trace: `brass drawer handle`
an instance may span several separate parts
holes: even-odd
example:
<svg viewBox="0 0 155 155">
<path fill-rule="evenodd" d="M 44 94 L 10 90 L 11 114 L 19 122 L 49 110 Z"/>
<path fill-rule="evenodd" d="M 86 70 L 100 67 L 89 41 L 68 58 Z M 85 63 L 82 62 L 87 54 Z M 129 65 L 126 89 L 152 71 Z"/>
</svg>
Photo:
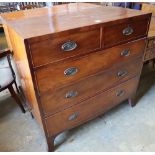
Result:
<svg viewBox="0 0 155 155">
<path fill-rule="evenodd" d="M 118 77 L 122 77 L 126 76 L 128 72 L 126 71 L 121 70 L 123 71 L 118 71 L 117 75 Z"/>
<path fill-rule="evenodd" d="M 75 67 L 71 67 L 69 68 L 64 71 L 64 75 L 66 76 L 70 76 L 74 75 L 78 72 L 78 68 Z"/>
<path fill-rule="evenodd" d="M 80 113 L 79 112 L 75 112 L 75 113 L 69 116 L 68 119 L 69 121 L 73 121 L 74 120 L 78 118 L 76 117 L 78 117 Z"/>
<path fill-rule="evenodd" d="M 126 57 L 130 55 L 130 50 L 128 49 L 126 49 L 121 52 L 121 56 L 125 56 Z"/>
<path fill-rule="evenodd" d="M 119 90 L 118 92 L 117 90 L 116 96 L 120 97 L 124 95 L 125 93 L 125 91 L 123 90 Z"/>
<path fill-rule="evenodd" d="M 131 35 L 134 31 L 133 32 L 133 28 L 132 28 L 129 26 L 125 28 L 125 30 L 124 28 L 122 32 L 123 34 L 123 35 L 127 36 Z"/>
<path fill-rule="evenodd" d="M 62 50 L 66 52 L 69 51 L 71 51 L 77 48 L 77 43 L 73 41 L 68 41 L 64 43 L 61 47 Z"/>
<path fill-rule="evenodd" d="M 78 94 L 78 92 L 76 91 L 70 91 L 68 92 L 67 92 L 65 97 L 68 98 L 72 98 L 77 96 Z"/>
</svg>

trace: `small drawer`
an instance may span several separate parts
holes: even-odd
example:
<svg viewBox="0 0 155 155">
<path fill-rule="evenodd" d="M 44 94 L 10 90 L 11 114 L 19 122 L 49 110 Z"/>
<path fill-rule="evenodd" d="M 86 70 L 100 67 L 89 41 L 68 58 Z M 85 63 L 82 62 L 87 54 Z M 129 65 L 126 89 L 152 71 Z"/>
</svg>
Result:
<svg viewBox="0 0 155 155">
<path fill-rule="evenodd" d="M 33 66 L 35 67 L 50 63 L 58 61 L 71 57 L 84 54 L 96 50 L 100 49 L 100 27 L 96 27 L 98 28 L 92 28 L 86 31 L 87 30 L 81 30 L 72 32 L 68 31 L 60 34 L 61 35 L 57 35 L 57 36 L 47 40 L 35 43 L 34 43 L 30 45 L 32 58 Z"/>
<path fill-rule="evenodd" d="M 56 113 L 56 114 L 49 117 L 45 119 L 46 124 L 48 133 L 50 135 L 54 135 L 67 129 L 73 128 L 74 127 L 87 121 L 96 117 L 96 116 L 101 114 L 105 112 L 121 102 L 126 99 L 133 95 L 133 93 L 135 93 L 138 83 L 138 79 L 140 78 L 134 78 L 113 88 L 105 92 L 101 93 L 96 96 L 92 97 L 87 100 L 60 112 Z"/>
<path fill-rule="evenodd" d="M 130 21 L 115 25 L 105 27 L 103 30 L 104 35 L 103 40 L 103 45 L 105 48 L 121 43 L 137 39 L 137 38 L 144 37 L 147 35 L 148 25 L 148 21 L 147 19 L 143 20 L 139 20 L 133 19 L 135 20 Z"/>
<path fill-rule="evenodd" d="M 122 45 L 118 46 L 102 51 L 94 53 L 92 53 L 83 57 L 79 57 L 78 59 L 73 59 L 69 61 L 66 61 L 62 63 L 51 64 L 37 70 L 35 73 L 38 85 L 39 93 L 41 94 L 46 92 L 51 89 L 54 89 L 63 87 L 66 85 L 70 84 L 97 73 L 111 67 L 115 64 L 122 62 L 122 63 L 133 58 L 138 57 L 143 55 L 145 40 L 143 40 L 145 39 L 141 40 Z"/>
<path fill-rule="evenodd" d="M 147 47 L 150 48 L 155 47 L 155 38 L 151 39 L 149 39 L 148 42 Z"/>
<path fill-rule="evenodd" d="M 121 63 L 118 65 L 114 66 L 110 69 L 103 72 L 101 72 L 93 76 L 87 78 L 76 83 L 63 88 L 54 90 L 50 90 L 41 95 L 40 99 L 43 109 L 44 115 L 49 115 L 57 112 L 63 109 L 78 103 L 93 96 L 97 93 L 104 90 L 109 88 L 128 79 L 140 74 L 141 69 L 142 65 L 142 57 L 139 58 L 125 63 Z"/>
</svg>

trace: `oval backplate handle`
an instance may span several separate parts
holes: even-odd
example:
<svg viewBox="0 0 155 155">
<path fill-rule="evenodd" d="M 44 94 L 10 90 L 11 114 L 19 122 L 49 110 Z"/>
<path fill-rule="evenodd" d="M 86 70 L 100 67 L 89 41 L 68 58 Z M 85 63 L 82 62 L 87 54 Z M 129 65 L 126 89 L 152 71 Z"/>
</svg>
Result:
<svg viewBox="0 0 155 155">
<path fill-rule="evenodd" d="M 75 97 L 79 94 L 78 93 L 77 91 L 71 91 L 67 92 L 65 96 L 67 99 Z"/>
<path fill-rule="evenodd" d="M 131 35 L 134 31 L 133 32 L 133 28 L 132 28 L 129 26 L 125 28 L 125 30 L 124 28 L 122 32 L 123 34 L 123 35 L 127 36 Z"/>
<path fill-rule="evenodd" d="M 124 95 L 125 93 L 125 91 L 123 90 L 119 90 L 118 92 L 117 90 L 116 96 L 120 97 Z"/>
<path fill-rule="evenodd" d="M 68 41 L 64 43 L 61 47 L 62 50 L 66 52 L 69 51 L 71 51 L 77 48 L 77 43 L 73 41 Z"/>
<path fill-rule="evenodd" d="M 64 75 L 67 76 L 71 76 L 75 75 L 78 71 L 78 68 L 74 67 L 69 67 L 71 68 L 67 68 L 64 72 Z"/>
<path fill-rule="evenodd" d="M 69 116 L 68 119 L 69 121 L 73 121 L 74 120 L 78 117 L 80 113 L 79 112 L 75 112 L 75 113 Z"/>
<path fill-rule="evenodd" d="M 120 77 L 125 77 L 123 76 L 127 75 L 127 71 L 121 70 L 122 71 L 118 71 L 117 76 Z"/>
<path fill-rule="evenodd" d="M 121 56 L 125 56 L 126 57 L 130 55 L 130 50 L 128 49 L 126 49 L 121 52 Z"/>
</svg>

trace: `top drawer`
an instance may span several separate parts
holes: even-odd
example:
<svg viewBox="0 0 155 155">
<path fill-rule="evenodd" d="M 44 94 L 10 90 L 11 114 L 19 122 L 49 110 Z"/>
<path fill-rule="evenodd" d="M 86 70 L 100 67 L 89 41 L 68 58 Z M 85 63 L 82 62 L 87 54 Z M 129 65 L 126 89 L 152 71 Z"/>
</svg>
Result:
<svg viewBox="0 0 155 155">
<path fill-rule="evenodd" d="M 103 40 L 103 45 L 105 48 L 121 43 L 132 40 L 142 37 L 146 36 L 147 35 L 148 25 L 149 24 L 148 19 L 145 19 L 139 20 L 136 18 L 131 21 L 127 21 L 120 24 L 110 25 L 106 26 L 103 30 L 104 35 Z"/>
<path fill-rule="evenodd" d="M 33 64 L 34 68 L 35 67 L 53 62 L 54 62 L 78 55 L 91 52 L 100 48 L 100 27 L 96 27 L 94 28 L 89 28 L 86 30 L 71 31 L 67 31 L 57 35 L 56 36 L 44 41 L 39 42 L 31 44 L 31 52 Z"/>
</svg>

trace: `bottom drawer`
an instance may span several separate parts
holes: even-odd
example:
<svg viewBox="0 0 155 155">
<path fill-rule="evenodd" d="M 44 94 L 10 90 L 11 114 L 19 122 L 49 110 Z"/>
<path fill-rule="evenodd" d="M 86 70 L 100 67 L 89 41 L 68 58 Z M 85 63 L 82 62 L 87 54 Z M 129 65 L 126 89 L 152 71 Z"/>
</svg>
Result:
<svg viewBox="0 0 155 155">
<path fill-rule="evenodd" d="M 128 98 L 134 94 L 137 88 L 138 83 L 139 79 L 138 77 L 134 77 L 136 78 L 131 79 L 126 82 L 119 85 L 105 92 L 103 92 L 81 103 L 71 107 L 63 111 L 57 113 L 45 119 L 45 124 L 46 122 L 47 129 L 49 136 L 57 134 L 67 129 L 69 129 L 74 127 L 89 120 L 106 111 L 113 107 L 122 101 Z"/>
</svg>

